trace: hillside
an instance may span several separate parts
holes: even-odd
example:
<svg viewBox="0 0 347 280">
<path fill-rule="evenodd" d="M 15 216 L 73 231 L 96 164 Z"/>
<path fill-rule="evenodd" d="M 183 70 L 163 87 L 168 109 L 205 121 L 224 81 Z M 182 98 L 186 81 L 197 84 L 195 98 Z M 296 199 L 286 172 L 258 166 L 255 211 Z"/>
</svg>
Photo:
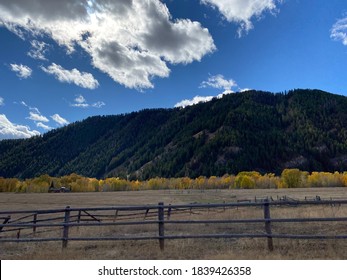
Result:
<svg viewBox="0 0 347 280">
<path fill-rule="evenodd" d="M 145 179 L 152 177 L 174 177 L 187 176 L 191 177 L 232 174 L 248 170 L 277 173 L 281 172 L 284 168 L 298 168 L 309 171 L 342 171 L 347 169 L 347 97 L 332 94 L 317 90 L 295 90 L 284 94 L 275 94 L 266 92 L 252 91 L 227 95 L 222 98 L 182 109 L 161 109 L 145 110 L 124 115 L 92 117 L 49 132 L 41 136 L 23 140 L 4 140 L 0 142 L 0 176 L 26 178 L 47 174 L 57 176 L 75 173 L 86 176 L 99 178 L 111 176 Z"/>
</svg>

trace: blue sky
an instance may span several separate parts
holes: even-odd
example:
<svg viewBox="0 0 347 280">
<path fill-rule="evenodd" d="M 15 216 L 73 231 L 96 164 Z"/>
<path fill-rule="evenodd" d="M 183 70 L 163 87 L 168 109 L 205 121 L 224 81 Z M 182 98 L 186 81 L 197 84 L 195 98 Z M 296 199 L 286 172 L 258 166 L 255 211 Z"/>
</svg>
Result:
<svg viewBox="0 0 347 280">
<path fill-rule="evenodd" d="M 155 0 L 0 0 L 0 139 L 24 138 L 44 133 L 52 129 L 95 115 L 121 114 L 148 108 L 172 108 L 209 100 L 213 97 L 249 89 L 279 92 L 296 88 L 316 88 L 347 96 L 346 64 L 347 60 L 347 2 L 343 0 L 170 0 L 163 1 Z"/>
</svg>

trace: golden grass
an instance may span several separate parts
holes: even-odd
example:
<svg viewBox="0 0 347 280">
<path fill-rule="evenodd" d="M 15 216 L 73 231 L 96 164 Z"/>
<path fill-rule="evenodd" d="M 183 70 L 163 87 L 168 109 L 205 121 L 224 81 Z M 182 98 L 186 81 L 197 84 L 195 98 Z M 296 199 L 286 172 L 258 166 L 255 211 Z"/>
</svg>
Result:
<svg viewBox="0 0 347 280">
<path fill-rule="evenodd" d="M 233 239 L 210 239 L 198 240 L 188 239 L 186 240 L 174 240 L 166 241 L 164 251 L 160 251 L 157 241 L 144 241 L 98 242 L 94 243 L 80 242 L 70 243 L 67 249 L 61 250 L 61 243 L 45 243 L 15 244 L 3 244 L 0 255 L 1 259 L 50 260 L 104 260 L 111 259 L 134 260 L 173 259 L 211 259 L 270 260 L 282 260 L 337 259 L 347 259 L 347 248 L 346 241 L 340 240 L 321 241 L 305 240 L 274 240 L 274 251 L 269 253 L 265 239 L 241 239 L 237 240 Z"/>
<path fill-rule="evenodd" d="M 267 247 L 267 239 L 253 238 L 237 239 L 230 239 L 197 239 L 165 240 L 165 251 L 160 251 L 157 240 L 139 241 L 70 241 L 67 248 L 62 250 L 62 242 L 34 243 L 0 243 L 0 259 L 95 259 L 185 259 L 347 259 L 347 240 L 304 240 L 274 239 L 274 251 L 270 252 Z M 302 199 L 306 196 L 312 196 L 319 195 L 323 198 L 347 198 L 347 189 L 307 189 L 305 193 L 302 189 L 295 190 L 235 190 L 183 191 L 155 191 L 108 193 L 30 194 L 22 194 L 0 193 L 1 210 L 36 209 L 62 208 L 68 205 L 75 207 L 83 207 L 157 204 L 160 200 L 167 204 L 183 204 L 191 202 L 204 202 L 219 203 L 224 201 L 233 202 L 239 199 L 253 199 L 257 197 L 285 195 L 295 198 Z M 256 224 L 242 225 L 238 224 L 196 225 L 167 224 L 165 228 L 166 234 L 182 234 L 187 231 L 194 234 L 215 233 L 264 233 L 264 224 Z M 334 207 L 328 206 L 306 206 L 302 207 L 271 207 L 271 218 L 336 217 L 347 217 L 347 206 Z M 273 233 L 306 234 L 347 234 L 346 222 L 340 223 L 330 223 L 282 224 L 273 224 Z M 177 216 L 173 214 L 171 219 L 240 219 L 263 218 L 263 210 L 259 207 L 251 208 L 234 208 L 223 211 L 212 211 Z M 158 225 L 144 225 L 146 226 L 74 228 L 70 232 L 70 236 L 110 236 L 142 232 L 143 235 L 155 233 L 158 229 Z M 61 236 L 61 232 L 52 232 L 44 236 Z"/>
<path fill-rule="evenodd" d="M 262 198 L 268 196 L 275 198 L 285 196 L 285 195 L 296 199 L 304 199 L 305 196 L 312 197 L 318 195 L 325 199 L 347 198 L 347 188 L 300 188 L 296 189 L 256 189 L 252 190 L 242 189 L 218 190 L 182 190 L 160 190 L 112 192 L 67 193 L 4 193 L 0 192 L 0 211 L 13 210 L 47 209 L 58 208 L 62 208 L 67 206 L 76 207 L 93 207 L 123 205 L 136 205 L 157 204 L 160 202 L 167 204 L 180 204 L 197 202 L 200 203 L 210 203 L 235 202 L 238 200 L 247 199 Z"/>
</svg>

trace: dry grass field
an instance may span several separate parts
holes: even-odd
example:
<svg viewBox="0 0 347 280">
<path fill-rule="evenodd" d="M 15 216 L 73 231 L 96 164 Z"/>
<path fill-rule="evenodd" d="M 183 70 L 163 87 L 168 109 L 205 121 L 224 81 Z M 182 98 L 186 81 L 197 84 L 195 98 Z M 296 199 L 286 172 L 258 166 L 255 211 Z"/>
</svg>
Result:
<svg viewBox="0 0 347 280">
<path fill-rule="evenodd" d="M 270 252 L 265 239 L 250 238 L 240 239 L 195 239 L 165 240 L 165 251 L 160 251 L 157 240 L 143 241 L 70 241 L 68 247 L 62 251 L 61 242 L 31 243 L 0 243 L 0 259 L 173 259 L 347 259 L 347 240 L 302 240 L 274 239 L 274 251 Z M 162 201 L 166 204 L 209 203 L 235 202 L 238 200 L 260 198 L 270 196 L 274 198 L 286 196 L 301 200 L 318 196 L 324 199 L 347 199 L 347 188 L 342 188 L 317 189 L 278 189 L 256 190 L 186 190 L 182 191 L 168 190 L 127 192 L 87 193 L 34 193 L 30 194 L 0 193 L 0 211 L 17 210 L 28 210 L 64 208 L 68 205 L 72 207 L 90 207 L 130 205 L 155 205 Z M 271 208 L 271 218 L 340 217 L 347 217 L 347 206 L 332 207 L 326 206 L 283 207 Z M 264 224 L 241 225 L 237 224 L 225 224 L 211 225 L 203 224 L 187 226 L 179 224 L 167 224 L 164 231 L 174 234 L 186 231 L 201 233 L 227 232 L 240 233 L 251 232 L 255 233 L 264 231 Z M 279 233 L 302 234 L 347 234 L 347 222 L 330 223 L 290 224 L 273 224 L 273 232 Z M 249 208 L 229 209 L 223 212 L 211 211 L 195 215 L 187 214 L 189 219 L 240 219 L 263 218 L 263 210 L 258 207 Z M 140 232 L 144 233 L 158 229 L 156 225 L 154 230 L 152 225 L 137 226 L 117 228 L 103 228 L 95 227 L 78 230 L 73 228 L 77 236 L 90 235 L 103 236 L 119 234 Z"/>
</svg>

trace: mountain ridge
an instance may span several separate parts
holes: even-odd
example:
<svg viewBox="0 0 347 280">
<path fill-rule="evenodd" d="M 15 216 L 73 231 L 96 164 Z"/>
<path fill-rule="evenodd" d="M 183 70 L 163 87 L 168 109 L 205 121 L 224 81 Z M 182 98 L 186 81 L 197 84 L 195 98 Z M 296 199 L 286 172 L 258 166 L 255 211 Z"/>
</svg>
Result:
<svg viewBox="0 0 347 280">
<path fill-rule="evenodd" d="M 223 98 L 215 98 L 211 101 L 184 108 L 162 109 L 147 109 L 123 115 L 90 117 L 86 119 L 29 139 L 0 141 L 0 176 L 6 177 L 29 178 L 47 174 L 55 177 L 75 173 L 90 177 L 102 178 L 111 176 L 143 180 L 153 177 L 191 177 L 233 174 L 243 171 L 254 170 L 264 173 L 279 173 L 286 168 L 298 168 L 308 171 L 344 171 L 347 167 L 347 97 L 333 94 L 318 90 L 305 90 L 299 89 L 277 94 L 261 91 L 250 91 L 225 95 Z"/>
</svg>

